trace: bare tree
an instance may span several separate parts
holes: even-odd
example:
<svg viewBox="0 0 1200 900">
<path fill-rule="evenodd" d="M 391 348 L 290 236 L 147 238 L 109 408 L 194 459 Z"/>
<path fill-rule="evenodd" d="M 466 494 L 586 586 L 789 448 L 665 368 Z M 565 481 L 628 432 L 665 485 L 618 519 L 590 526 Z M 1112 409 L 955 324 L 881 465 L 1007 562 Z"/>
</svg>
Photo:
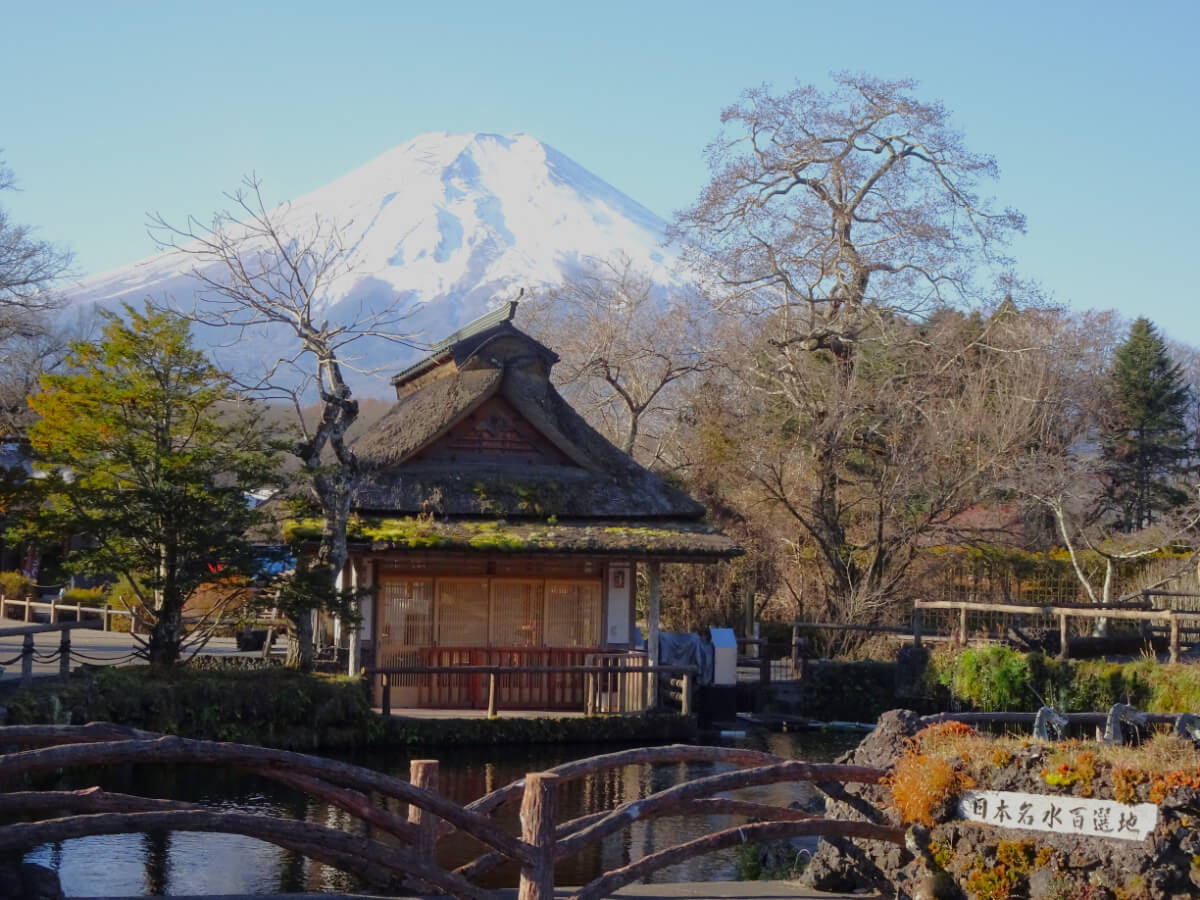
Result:
<svg viewBox="0 0 1200 900">
<path fill-rule="evenodd" d="M 749 91 L 721 116 L 726 130 L 707 150 L 713 177 L 695 205 L 682 213 L 676 229 L 689 240 L 695 266 L 710 271 L 729 302 L 750 310 L 779 310 L 777 344 L 831 350 L 840 358 L 849 358 L 863 333 L 895 314 L 921 314 L 946 301 L 972 295 L 976 264 L 983 260 L 1001 261 L 994 253 L 1012 233 L 1024 229 L 1024 217 L 1012 210 L 996 211 L 977 191 L 979 181 L 997 176 L 995 160 L 968 150 L 940 104 L 921 102 L 909 94 L 915 83 L 841 74 L 829 95 L 809 85 L 776 97 L 763 88 Z"/>
<path fill-rule="evenodd" d="M 244 385 L 252 395 L 265 400 L 286 400 L 294 407 L 301 435 L 292 448 L 322 519 L 322 530 L 315 557 L 305 564 L 304 578 L 287 593 L 293 611 L 288 663 L 307 670 L 312 666 L 311 604 L 336 597 L 334 587 L 348 557 L 346 532 L 351 506 L 363 475 L 357 456 L 347 440 L 347 432 L 359 415 L 359 406 L 344 375 L 355 367 L 351 346 L 369 336 L 412 346 L 409 337 L 397 330 L 408 311 L 390 306 L 381 310 L 362 307 L 351 320 L 333 324 L 323 316 L 332 285 L 348 273 L 347 252 L 338 226 L 316 216 L 302 233 L 284 231 L 287 207 L 268 209 L 262 197 L 260 180 L 251 176 L 235 191 L 226 195 L 232 207 L 216 213 L 208 226 L 191 217 L 181 228 L 171 225 L 158 215 L 151 218 L 151 230 L 161 245 L 192 257 L 192 274 L 198 286 L 192 308 L 183 312 L 194 323 L 229 330 L 235 340 L 266 327 L 291 333 L 294 353 L 269 362 L 260 377 Z M 315 392 L 318 402 L 313 420 L 304 415 L 305 399 Z"/>
<path fill-rule="evenodd" d="M 705 319 L 709 314 L 698 297 L 658 287 L 648 275 L 635 269 L 628 257 L 605 260 L 589 260 L 582 271 L 521 309 L 524 325 L 562 356 L 555 372 L 557 382 L 591 421 L 625 452 L 650 462 L 663 458 L 664 444 L 689 382 L 712 366 L 712 335 Z"/>
<path fill-rule="evenodd" d="M 48 242 L 37 239 L 29 227 L 13 222 L 5 209 L 0 205 L 0 316 L 27 319 L 29 311 L 45 309 L 57 305 L 58 300 L 50 289 L 55 280 L 65 272 L 71 263 L 72 256 L 69 252 Z M 0 162 L 0 191 L 15 189 L 15 180 L 12 172 Z M 7 326 L 8 322 L 0 321 L 0 326 Z"/>
<path fill-rule="evenodd" d="M 747 340 L 735 370 L 743 373 L 753 403 L 736 427 L 748 439 L 736 457 L 765 499 L 800 527 L 834 614 L 856 619 L 875 615 L 890 598 L 920 544 L 917 537 L 948 521 L 983 487 L 981 473 L 1001 454 L 1015 452 L 1046 398 L 1034 394 L 1006 435 L 964 404 L 999 404 L 985 382 L 971 383 L 979 370 L 999 367 L 1015 346 L 992 352 L 990 343 L 1004 316 L 972 326 L 939 313 L 952 301 L 979 297 L 981 268 L 1008 264 L 998 252 L 1008 236 L 1024 227 L 1020 213 L 996 209 L 977 189 L 998 172 L 993 159 L 969 151 L 941 106 L 912 97 L 913 83 L 840 74 L 830 94 L 808 86 L 777 96 L 764 88 L 751 91 L 723 113 L 724 133 L 707 149 L 712 178 L 695 205 L 681 214 L 676 227 L 722 309 L 745 316 Z"/>
</svg>

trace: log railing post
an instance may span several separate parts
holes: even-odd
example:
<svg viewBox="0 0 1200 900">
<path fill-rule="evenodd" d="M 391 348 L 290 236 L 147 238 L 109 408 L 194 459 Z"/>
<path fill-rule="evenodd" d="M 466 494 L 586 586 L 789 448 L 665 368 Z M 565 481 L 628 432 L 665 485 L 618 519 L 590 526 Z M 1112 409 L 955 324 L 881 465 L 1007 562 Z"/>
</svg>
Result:
<svg viewBox="0 0 1200 900">
<path fill-rule="evenodd" d="M 24 622 L 28 623 L 33 621 L 32 598 L 27 596 L 24 600 L 25 607 Z"/>
<path fill-rule="evenodd" d="M 959 635 L 961 646 L 966 647 L 968 638 L 967 623 L 967 608 L 964 604 L 960 609 Z"/>
<path fill-rule="evenodd" d="M 587 672 L 584 679 L 585 691 L 585 715 L 590 716 L 594 715 L 596 711 L 596 674 L 592 672 Z"/>
<path fill-rule="evenodd" d="M 22 688 L 27 688 L 31 686 L 32 682 L 32 670 L 34 651 L 34 638 L 32 633 L 26 633 L 23 640 L 22 655 L 21 684 Z"/>
<path fill-rule="evenodd" d="M 523 841 L 533 847 L 533 860 L 521 868 L 518 896 L 518 900 L 554 900 L 554 843 L 557 785 L 560 777 L 551 773 L 542 772 L 526 774 L 520 814 Z"/>
<path fill-rule="evenodd" d="M 409 823 L 417 826 L 419 830 L 419 838 L 414 850 L 422 860 L 433 863 L 434 859 L 435 834 L 438 822 L 438 817 L 414 804 L 409 803 L 407 819 Z M 437 793 L 439 785 L 439 764 L 437 760 L 411 760 L 410 765 L 410 784 L 431 793 Z"/>
<path fill-rule="evenodd" d="M 498 713 L 497 708 L 497 676 L 495 672 L 489 673 L 488 705 L 488 719 L 496 718 Z"/>
<path fill-rule="evenodd" d="M 1172 665 L 1179 662 L 1180 635 L 1179 618 L 1175 612 L 1171 611 L 1169 615 L 1170 636 L 1169 657 L 1169 661 Z"/>
<path fill-rule="evenodd" d="M 920 649 L 922 645 L 922 611 L 918 601 L 914 603 L 912 622 L 913 634 L 913 644 L 916 649 Z"/>
<path fill-rule="evenodd" d="M 692 698 L 693 684 L 693 676 L 691 672 L 685 672 L 683 675 L 681 701 L 681 714 L 685 716 L 691 716 L 693 704 Z"/>
<path fill-rule="evenodd" d="M 794 677 L 799 667 L 800 643 L 800 633 L 798 625 L 794 625 L 792 629 L 791 656 L 791 670 Z"/>
<path fill-rule="evenodd" d="M 386 673 L 381 675 L 382 680 L 381 685 L 381 714 L 384 716 L 390 716 L 391 711 L 390 692 L 390 681 L 389 677 Z"/>
<path fill-rule="evenodd" d="M 60 649 L 60 662 L 59 673 L 61 678 L 65 679 L 69 677 L 70 671 L 70 659 L 71 645 L 70 630 L 64 628 L 61 632 Z"/>
<path fill-rule="evenodd" d="M 1059 618 L 1060 645 L 1059 658 L 1064 660 L 1069 658 L 1069 653 L 1068 617 L 1066 613 L 1060 613 Z"/>
</svg>

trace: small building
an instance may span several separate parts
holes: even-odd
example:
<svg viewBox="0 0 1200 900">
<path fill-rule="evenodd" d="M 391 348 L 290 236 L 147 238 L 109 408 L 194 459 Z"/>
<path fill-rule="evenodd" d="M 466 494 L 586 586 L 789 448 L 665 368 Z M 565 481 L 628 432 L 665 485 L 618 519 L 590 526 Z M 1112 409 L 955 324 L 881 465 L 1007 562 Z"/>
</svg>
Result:
<svg viewBox="0 0 1200 900">
<path fill-rule="evenodd" d="M 664 562 L 711 563 L 741 554 L 741 547 L 704 521 L 703 506 L 620 451 L 586 423 L 550 383 L 557 354 L 512 325 L 515 301 L 480 319 L 435 346 L 426 358 L 393 377 L 397 403 L 354 444 L 367 473 L 355 503 L 348 574 L 357 584 L 375 586 L 351 655 L 380 667 L 474 665 L 575 666 L 603 655 L 625 655 L 636 649 L 635 600 L 638 569 L 643 566 L 650 587 L 649 654 L 656 659 L 659 566 Z M 396 706 L 486 707 L 479 684 L 469 679 L 423 675 L 393 680 L 391 701 Z M 583 693 L 581 677 L 506 678 L 500 687 L 504 707 L 577 708 Z"/>
</svg>

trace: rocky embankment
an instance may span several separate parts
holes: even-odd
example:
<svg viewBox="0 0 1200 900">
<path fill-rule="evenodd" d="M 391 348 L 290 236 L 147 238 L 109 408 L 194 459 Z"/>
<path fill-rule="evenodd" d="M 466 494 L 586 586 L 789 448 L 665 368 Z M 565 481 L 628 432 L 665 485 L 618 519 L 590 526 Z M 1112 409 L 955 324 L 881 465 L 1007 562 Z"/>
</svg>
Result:
<svg viewBox="0 0 1200 900">
<path fill-rule="evenodd" d="M 1158 756 L 1141 767 L 1135 750 L 1122 751 L 1116 763 L 1078 742 L 1009 741 L 988 751 L 985 739 L 972 738 L 971 750 L 949 758 L 927 750 L 920 717 L 912 711 L 898 710 L 884 714 L 876 731 L 838 762 L 890 768 L 905 760 L 889 785 L 849 786 L 841 798 L 828 800 L 828 816 L 898 825 L 927 819 L 909 830 L 908 850 L 892 845 L 854 841 L 822 841 L 804 876 L 807 883 L 818 889 L 843 891 L 872 888 L 896 898 L 967 898 L 985 900 L 1026 897 L 1037 900 L 1155 900 L 1200 897 L 1200 773 L 1190 763 L 1173 771 L 1162 744 L 1146 752 Z M 958 814 L 958 794 L 971 789 L 1044 795 L 1061 800 L 1061 810 L 1083 805 L 1073 797 L 1127 804 L 1152 802 L 1158 805 L 1157 823 L 1143 841 L 1071 834 L 1068 826 L 1051 832 L 964 821 Z M 931 797 L 911 797 L 925 790 Z"/>
</svg>

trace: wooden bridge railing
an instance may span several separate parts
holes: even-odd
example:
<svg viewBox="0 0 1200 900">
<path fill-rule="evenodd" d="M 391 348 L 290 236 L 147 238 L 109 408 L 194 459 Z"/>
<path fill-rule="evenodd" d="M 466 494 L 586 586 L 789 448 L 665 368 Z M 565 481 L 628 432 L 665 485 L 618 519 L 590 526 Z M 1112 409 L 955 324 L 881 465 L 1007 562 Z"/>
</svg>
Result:
<svg viewBox="0 0 1200 900">
<path fill-rule="evenodd" d="M 583 679 L 583 696 L 582 711 L 589 715 L 605 712 L 632 713 L 652 708 L 657 702 L 656 677 L 678 676 L 682 681 L 680 692 L 682 714 L 690 715 L 693 709 L 694 688 L 697 670 L 695 666 L 654 666 L 647 662 L 623 662 L 618 660 L 594 665 L 556 666 L 397 666 L 368 668 L 363 671 L 371 681 L 379 678 L 381 713 L 386 716 L 391 714 L 391 687 L 395 679 L 411 676 L 429 676 L 486 677 L 488 681 L 488 716 L 496 716 L 500 706 L 498 680 L 505 677 L 519 677 L 529 675 L 579 677 Z"/>
<path fill-rule="evenodd" d="M 877 783 L 885 774 L 882 769 L 832 764 L 812 764 L 741 749 L 679 745 L 629 750 L 567 763 L 545 772 L 536 772 L 462 807 L 437 794 L 436 760 L 412 761 L 411 782 L 341 762 L 280 750 L 162 736 L 102 723 L 85 726 L 0 726 L 0 748 L 29 747 L 0 755 L 0 778 L 117 763 L 207 763 L 234 767 L 299 789 L 346 811 L 406 846 L 401 847 L 330 827 L 257 814 L 223 812 L 169 800 L 108 793 L 95 788 L 79 791 L 19 791 L 0 794 L 0 813 L 49 810 L 71 814 L 46 821 L 21 822 L 0 828 L 0 853 L 25 850 L 49 842 L 90 835 L 166 830 L 235 833 L 259 838 L 390 888 L 410 877 L 459 897 L 492 900 L 495 894 L 471 881 L 500 862 L 513 859 L 520 865 L 520 900 L 552 900 L 554 864 L 608 835 L 650 817 L 723 813 L 758 819 L 656 853 L 602 875 L 580 889 L 574 900 L 596 900 L 665 866 L 743 842 L 806 835 L 853 837 L 903 843 L 903 829 L 866 822 L 825 819 L 812 813 L 714 796 L 730 790 L 805 779 L 834 794 L 842 783 Z M 690 762 L 723 762 L 744 768 L 690 781 L 608 810 L 558 825 L 554 822 L 561 783 L 629 764 Z M 489 847 L 483 856 L 451 872 L 436 865 L 433 854 L 437 841 L 456 830 L 467 833 Z M 489 817 L 501 804 L 520 795 L 522 835 L 509 835 Z M 372 795 L 409 804 L 406 819 L 375 803 Z"/>
</svg>

